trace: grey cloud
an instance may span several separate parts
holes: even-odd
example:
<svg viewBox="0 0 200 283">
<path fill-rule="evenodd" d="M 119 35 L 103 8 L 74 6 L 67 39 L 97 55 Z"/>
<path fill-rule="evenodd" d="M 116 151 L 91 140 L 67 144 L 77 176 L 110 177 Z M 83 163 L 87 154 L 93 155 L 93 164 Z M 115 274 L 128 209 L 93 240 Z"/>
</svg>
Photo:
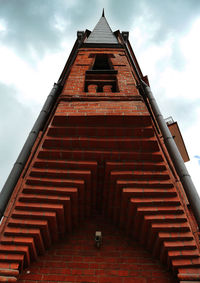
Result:
<svg viewBox="0 0 200 283">
<path fill-rule="evenodd" d="M 180 70 L 182 70 L 184 68 L 185 64 L 185 59 L 180 47 L 179 43 L 176 41 L 174 41 L 172 45 L 172 49 L 171 62 L 172 66 Z"/>
<path fill-rule="evenodd" d="M 131 27 L 136 27 L 141 24 L 141 19 L 144 28 L 149 32 L 149 26 L 154 28 L 148 38 L 147 46 L 153 43 L 159 45 L 162 49 L 162 43 L 170 37 L 173 38 L 172 54 L 170 64 L 175 68 L 179 70 L 183 69 L 185 64 L 185 60 L 178 42 L 178 38 L 182 35 L 188 32 L 195 19 L 200 16 L 200 0 L 170 0 L 166 1 L 154 0 L 142 0 L 138 1 L 126 0 L 128 1 L 120 0 L 118 1 L 112 0 L 107 3 L 108 10 L 112 11 L 111 18 L 111 22 L 113 22 L 115 29 L 126 30 L 130 31 Z M 160 62 L 161 63 L 160 67 L 164 63 Z"/>
<path fill-rule="evenodd" d="M 75 1 L 71 5 L 67 4 L 67 1 L 57 0 L 58 1 L 47 0 L 43 1 L 39 0 L 30 1 L 24 0 L 14 0 L 10 1 L 0 0 L 0 19 L 3 19 L 6 25 L 6 32 L 0 34 L 0 42 L 7 45 L 12 48 L 21 56 L 30 60 L 32 50 L 39 57 L 43 56 L 46 51 L 51 50 L 58 50 L 62 41 L 66 38 L 70 38 L 70 36 L 76 37 L 76 30 L 88 28 L 86 25 L 92 24 L 92 18 L 95 17 L 93 9 L 98 13 L 97 3 L 92 1 Z M 64 28 L 61 30 L 56 26 L 61 22 Z"/>
<path fill-rule="evenodd" d="M 189 99 L 183 99 L 180 95 L 173 98 L 168 97 L 166 96 L 168 95 L 161 91 L 160 92 L 155 94 L 156 98 L 161 109 L 161 111 L 165 118 L 169 117 L 167 116 L 172 116 L 174 120 L 178 122 L 181 126 L 181 130 L 185 131 L 186 130 L 190 127 L 192 122 L 197 121 L 198 117 L 198 113 L 199 105 L 200 102 L 198 98 L 193 100 Z M 192 111 L 188 111 L 188 109 L 192 109 Z"/>
<path fill-rule="evenodd" d="M 60 34 L 56 30 L 54 26 L 54 15 L 55 1 L 38 1 L 14 0 L 12 1 L 1 1 L 0 18 L 4 19 L 7 28 L 5 34 L 1 37 L 1 41 L 6 44 L 11 48 L 15 49 L 20 55 L 24 57 L 28 56 L 31 52 L 31 48 L 34 48 L 37 54 L 43 55 L 45 50 L 58 48 L 58 43 L 60 39 Z"/>
<path fill-rule="evenodd" d="M 112 26 L 116 29 L 125 30 L 129 30 L 132 24 L 134 19 L 141 15 L 142 15 L 142 2 L 140 1 L 134 1 L 130 0 L 126 1 L 122 0 L 117 1 L 115 0 L 110 0 L 112 1 L 108 1 L 107 6 L 106 6 L 110 15 Z"/>
<path fill-rule="evenodd" d="M 159 22 L 159 27 L 155 36 L 154 40 L 156 39 L 159 41 L 163 39 L 171 33 L 175 33 L 177 36 L 181 33 L 187 32 L 191 24 L 194 20 L 200 13 L 200 2 L 197 0 L 175 0 L 165 1 L 153 0 L 151 1 L 145 1 L 147 6 L 149 10 L 152 14 L 152 18 L 154 18 L 154 20 Z"/>
<path fill-rule="evenodd" d="M 166 1 L 154 0 L 149 1 L 149 0 L 134 1 L 130 0 L 125 1 L 123 0 L 116 1 L 112 0 L 108 2 L 107 6 L 109 10 L 112 10 L 112 18 L 116 26 L 116 23 L 120 29 L 124 28 L 128 29 L 134 22 L 137 26 L 138 19 L 142 17 L 146 25 L 151 25 L 155 23 L 158 23 L 156 31 L 154 35 L 152 35 L 152 40 L 158 42 L 162 40 L 171 33 L 177 34 L 186 32 L 189 28 L 190 25 L 195 18 L 200 15 L 200 0 L 170 0 Z"/>
<path fill-rule="evenodd" d="M 33 54 L 41 58 L 45 52 L 59 50 L 61 47 L 61 42 L 66 39 L 71 40 L 75 39 L 77 30 L 92 29 L 100 17 L 103 7 L 100 1 L 84 0 L 70 1 L 71 5 L 67 1 L 59 0 L 47 0 L 43 1 L 39 0 L 30 1 L 24 0 L 14 0 L 10 1 L 0 0 L 0 18 L 5 21 L 7 28 L 6 32 L 0 34 L 0 42 L 7 45 L 15 51 L 20 56 L 28 59 L 32 64 L 34 59 Z M 133 24 L 138 25 L 138 19 L 142 17 L 146 26 L 158 23 L 157 28 L 152 35 L 151 40 L 158 43 L 171 34 L 178 36 L 180 32 L 183 33 L 189 29 L 190 24 L 200 12 L 200 1 L 196 0 L 174 0 L 162 1 L 158 0 L 146 1 L 148 0 L 134 1 L 130 0 L 124 1 L 109 0 L 104 3 L 106 16 L 113 29 L 129 30 Z M 183 61 L 180 55 L 178 60 L 176 54 L 180 54 L 180 48 L 176 45 L 174 59 L 174 65 L 181 68 Z M 62 23 L 62 30 L 57 27 L 58 23 Z"/>
</svg>

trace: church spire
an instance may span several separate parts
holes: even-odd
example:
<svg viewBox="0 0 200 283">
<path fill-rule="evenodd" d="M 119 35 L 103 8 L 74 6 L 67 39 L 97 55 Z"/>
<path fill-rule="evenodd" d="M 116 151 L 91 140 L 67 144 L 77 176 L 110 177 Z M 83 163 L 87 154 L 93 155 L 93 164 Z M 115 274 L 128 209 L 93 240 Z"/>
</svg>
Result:
<svg viewBox="0 0 200 283">
<path fill-rule="evenodd" d="M 85 43 L 100 44 L 118 44 L 118 41 L 116 37 L 113 33 L 107 21 L 105 16 L 104 9 L 103 10 L 102 15 L 99 21 L 96 25 L 94 29 L 91 33 L 87 39 Z"/>
</svg>

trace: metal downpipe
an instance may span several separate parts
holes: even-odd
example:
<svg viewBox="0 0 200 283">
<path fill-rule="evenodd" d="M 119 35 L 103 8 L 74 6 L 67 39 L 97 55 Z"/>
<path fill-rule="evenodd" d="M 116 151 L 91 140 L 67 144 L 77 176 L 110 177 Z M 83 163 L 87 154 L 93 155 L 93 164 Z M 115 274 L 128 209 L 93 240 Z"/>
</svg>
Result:
<svg viewBox="0 0 200 283">
<path fill-rule="evenodd" d="M 186 194 L 190 203 L 196 219 L 199 229 L 200 227 L 200 199 L 196 189 L 194 185 L 190 175 L 185 165 L 181 155 L 170 132 L 162 115 L 156 101 L 150 88 L 142 79 L 141 82 L 152 109 L 157 121 L 161 131 L 166 146 L 174 165 L 182 184 Z"/>
</svg>

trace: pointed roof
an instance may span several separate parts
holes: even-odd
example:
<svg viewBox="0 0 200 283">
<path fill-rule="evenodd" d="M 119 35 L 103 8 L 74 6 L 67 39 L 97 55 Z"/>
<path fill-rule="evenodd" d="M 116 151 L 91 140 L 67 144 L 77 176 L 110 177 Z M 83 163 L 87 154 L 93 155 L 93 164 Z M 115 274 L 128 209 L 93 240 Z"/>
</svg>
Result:
<svg viewBox="0 0 200 283">
<path fill-rule="evenodd" d="M 99 44 L 118 44 L 118 40 L 117 39 L 113 33 L 105 17 L 104 13 L 104 9 L 101 17 L 99 21 L 92 32 L 89 36 L 86 41 L 86 43 Z"/>
</svg>

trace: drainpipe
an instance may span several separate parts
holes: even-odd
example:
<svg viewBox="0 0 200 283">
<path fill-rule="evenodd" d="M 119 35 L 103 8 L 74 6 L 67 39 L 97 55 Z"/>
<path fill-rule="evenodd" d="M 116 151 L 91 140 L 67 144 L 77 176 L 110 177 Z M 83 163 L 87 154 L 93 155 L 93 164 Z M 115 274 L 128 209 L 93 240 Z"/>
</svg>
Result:
<svg viewBox="0 0 200 283">
<path fill-rule="evenodd" d="M 187 169 L 185 165 L 181 155 L 177 147 L 169 129 L 161 113 L 156 101 L 150 88 L 141 78 L 140 81 L 143 87 L 145 94 L 146 95 L 148 99 L 159 126 L 166 146 L 174 165 L 179 177 L 191 206 L 195 216 L 199 229 L 200 227 L 200 200 L 199 196 Z"/>
<path fill-rule="evenodd" d="M 31 150 L 36 140 L 39 133 L 43 128 L 48 118 L 54 104 L 59 94 L 61 89 L 60 84 L 55 83 L 48 97 L 47 98 L 45 103 L 34 125 L 23 147 L 12 169 L 5 183 L 0 195 L 0 219 L 1 219 L 3 215 L 7 205 L 15 186 L 22 172 L 31 152 Z"/>
</svg>

